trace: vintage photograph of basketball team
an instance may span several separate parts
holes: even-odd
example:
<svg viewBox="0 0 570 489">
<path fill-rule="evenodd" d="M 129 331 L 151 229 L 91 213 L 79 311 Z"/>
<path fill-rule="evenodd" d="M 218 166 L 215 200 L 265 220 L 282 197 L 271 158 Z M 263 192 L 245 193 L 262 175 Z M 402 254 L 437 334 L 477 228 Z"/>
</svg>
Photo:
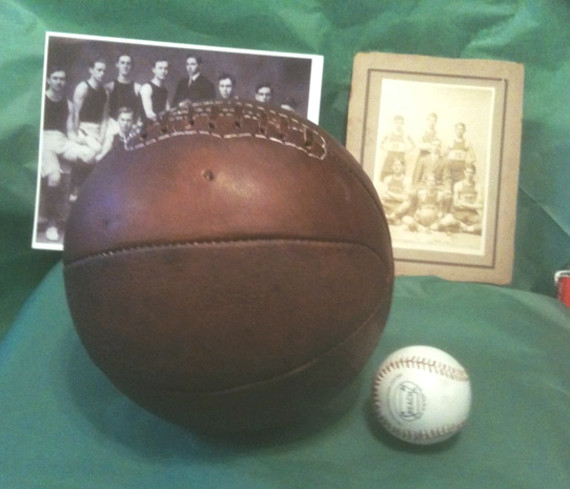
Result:
<svg viewBox="0 0 570 489">
<path fill-rule="evenodd" d="M 147 41 L 47 32 L 46 36 L 37 187 L 32 247 L 40 249 L 62 250 L 66 218 L 80 190 L 81 185 L 98 162 L 118 147 L 124 147 L 137 136 L 146 123 L 157 120 L 166 110 L 202 101 L 236 99 L 266 103 L 295 112 L 318 124 L 323 67 L 323 56 L 184 44 L 162 43 Z"/>
<path fill-rule="evenodd" d="M 469 280 L 504 281 L 511 273 L 513 239 L 520 140 L 520 119 L 515 119 L 522 109 L 522 66 L 511 63 L 483 60 L 460 60 L 367 53 L 355 58 L 347 137 L 347 146 L 363 166 L 372 181 L 384 208 L 390 231 L 397 271 L 402 274 L 433 274 L 453 279 Z"/>
</svg>

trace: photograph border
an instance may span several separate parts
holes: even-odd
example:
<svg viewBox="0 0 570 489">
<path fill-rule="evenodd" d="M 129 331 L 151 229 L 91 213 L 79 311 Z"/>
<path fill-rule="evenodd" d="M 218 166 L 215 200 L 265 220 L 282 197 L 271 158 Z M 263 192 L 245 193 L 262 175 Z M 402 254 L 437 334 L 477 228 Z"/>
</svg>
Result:
<svg viewBox="0 0 570 489">
<path fill-rule="evenodd" d="M 45 91 L 47 86 L 47 71 L 51 65 L 64 66 L 68 80 L 67 99 L 71 99 L 72 88 L 86 79 L 78 76 L 85 76 L 89 67 L 89 60 L 73 58 L 77 52 L 99 44 L 106 56 L 107 71 L 106 78 L 114 80 L 108 73 L 116 73 L 113 56 L 127 52 L 134 51 L 149 53 L 149 56 L 136 60 L 144 65 L 146 80 L 134 80 L 140 84 L 150 81 L 151 75 L 152 56 L 164 56 L 184 62 L 184 57 L 190 53 L 201 55 L 212 52 L 212 58 L 223 61 L 223 67 L 216 67 L 210 59 L 209 76 L 212 81 L 222 73 L 241 72 L 247 79 L 247 87 L 243 87 L 243 80 L 238 80 L 238 95 L 240 100 L 246 101 L 253 98 L 256 87 L 266 82 L 275 83 L 279 92 L 283 93 L 283 99 L 271 102 L 290 109 L 289 100 L 285 95 L 298 95 L 298 113 L 318 125 L 319 119 L 324 61 L 323 55 L 227 47 L 154 41 L 47 31 L 45 38 L 42 95 L 35 207 L 31 248 L 58 251 L 63 251 L 63 234 L 60 230 L 57 239 L 40 238 L 45 231 L 39 232 L 42 227 L 41 206 L 51 201 L 44 196 L 42 190 L 42 161 L 44 154 Z M 187 74 L 183 66 L 176 65 L 178 71 L 170 81 L 171 85 Z M 272 80 L 270 74 L 280 75 L 280 80 Z M 68 57 L 75 61 L 70 64 L 68 59 L 60 60 L 62 53 L 64 58 Z M 71 78 L 66 70 L 72 70 L 76 76 Z M 300 74 L 292 67 L 303 67 Z M 237 66 L 232 67 L 232 59 Z"/>
<path fill-rule="evenodd" d="M 512 280 L 512 276 L 522 121 L 524 65 L 507 61 L 439 58 L 425 56 L 370 52 L 357 54 L 354 59 L 348 112 L 347 147 L 373 181 L 380 154 L 379 139 L 389 128 L 379 127 L 383 87 L 387 81 L 417 82 L 423 84 L 459 85 L 466 88 L 465 93 L 469 93 L 469 88 L 491 87 L 494 94 L 487 163 L 484 164 L 488 175 L 485 197 L 490 203 L 487 208 L 488 219 L 484 222 L 481 237 L 481 252 L 472 253 L 453 248 L 425 246 L 420 238 L 410 249 L 394 238 L 396 228 L 391 227 L 396 275 L 432 275 L 451 280 L 507 284 Z"/>
</svg>

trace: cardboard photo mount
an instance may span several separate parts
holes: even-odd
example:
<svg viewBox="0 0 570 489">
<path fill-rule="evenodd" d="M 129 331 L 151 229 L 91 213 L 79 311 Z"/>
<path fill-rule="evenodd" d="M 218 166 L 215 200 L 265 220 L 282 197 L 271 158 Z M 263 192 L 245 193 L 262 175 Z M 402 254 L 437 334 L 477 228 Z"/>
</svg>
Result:
<svg viewBox="0 0 570 489">
<path fill-rule="evenodd" d="M 523 102 L 524 68 L 522 64 L 506 61 L 471 59 L 455 59 L 371 52 L 357 54 L 354 59 L 347 125 L 347 148 L 361 164 L 377 189 L 389 220 L 397 275 L 434 275 L 448 280 L 508 284 L 512 278 Z M 461 211 L 462 189 L 474 188 L 479 210 Z M 406 205 L 392 207 L 387 188 L 396 184 L 405 189 Z M 404 169 L 403 174 L 392 175 L 392 161 L 400 160 Z M 469 182 L 461 182 L 469 166 L 475 174 Z M 428 179 L 426 167 L 439 177 Z"/>
</svg>

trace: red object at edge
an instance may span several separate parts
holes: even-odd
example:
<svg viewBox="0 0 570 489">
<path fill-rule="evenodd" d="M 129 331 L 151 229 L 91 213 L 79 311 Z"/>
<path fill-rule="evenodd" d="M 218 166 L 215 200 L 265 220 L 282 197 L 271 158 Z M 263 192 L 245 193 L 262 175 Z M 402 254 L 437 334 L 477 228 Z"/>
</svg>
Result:
<svg viewBox="0 0 570 489">
<path fill-rule="evenodd" d="M 561 302 L 570 307 L 570 270 L 556 272 L 555 277 L 555 283 L 557 287 L 558 298 Z"/>
</svg>

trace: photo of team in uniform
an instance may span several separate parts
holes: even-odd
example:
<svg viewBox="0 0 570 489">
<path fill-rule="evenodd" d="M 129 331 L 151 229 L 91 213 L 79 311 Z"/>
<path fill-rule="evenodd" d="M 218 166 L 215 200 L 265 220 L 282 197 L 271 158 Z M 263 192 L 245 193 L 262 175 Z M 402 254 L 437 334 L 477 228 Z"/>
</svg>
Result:
<svg viewBox="0 0 570 489">
<path fill-rule="evenodd" d="M 398 106 L 398 100 L 406 99 L 406 94 L 415 93 L 417 98 L 427 91 L 432 95 L 438 92 L 437 88 L 399 82 L 397 86 L 400 97 L 394 98 L 390 92 L 391 103 L 381 116 L 383 124 L 379 124 L 379 132 L 373 181 L 385 210 L 390 227 L 393 243 L 400 247 L 411 248 L 415 246 L 444 251 L 450 248 L 455 252 L 482 252 L 486 205 L 485 186 L 488 164 L 488 136 L 491 132 L 485 122 L 490 120 L 488 106 L 483 105 L 479 113 L 471 111 L 456 100 L 452 110 L 446 100 L 446 90 L 441 87 L 440 105 L 433 96 L 419 98 L 422 102 L 413 106 L 409 101 L 415 97 L 407 97 L 408 102 Z M 490 97 L 488 92 L 472 98 L 474 103 Z M 477 132 L 474 144 L 470 137 L 470 131 Z M 442 128 L 442 119 L 446 126 Z"/>
<path fill-rule="evenodd" d="M 319 56 L 219 48 L 204 46 L 182 45 L 49 33 L 46 37 L 46 46 L 36 208 L 32 246 L 36 248 L 62 250 L 66 218 L 83 182 L 97 163 L 112 151 L 124 151 L 147 123 L 158 120 L 164 111 L 198 102 L 234 99 L 270 104 L 300 114 L 318 124 L 323 59 Z"/>
</svg>

